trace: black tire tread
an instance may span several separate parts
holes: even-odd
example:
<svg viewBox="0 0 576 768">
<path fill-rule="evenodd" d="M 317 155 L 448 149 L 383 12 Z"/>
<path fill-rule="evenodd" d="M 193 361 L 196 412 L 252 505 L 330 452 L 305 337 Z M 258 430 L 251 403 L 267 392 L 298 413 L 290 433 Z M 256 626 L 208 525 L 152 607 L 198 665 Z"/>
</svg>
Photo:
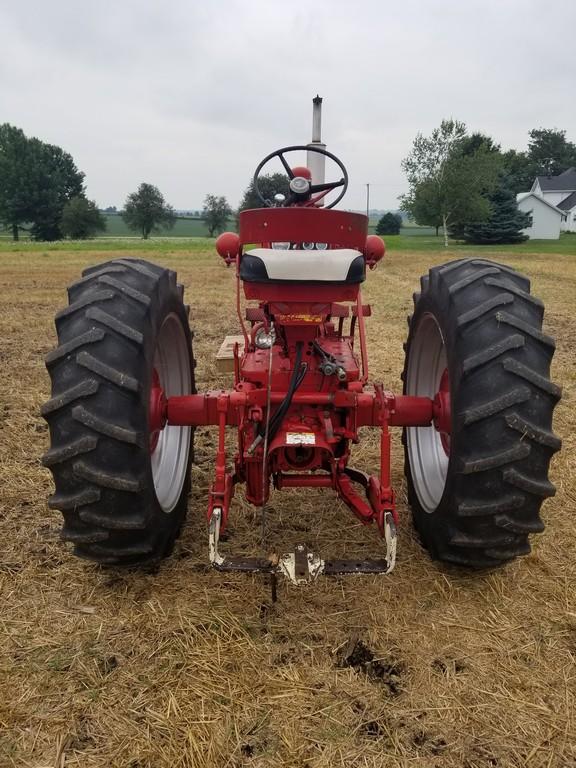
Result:
<svg viewBox="0 0 576 768">
<path fill-rule="evenodd" d="M 408 497 L 414 513 L 414 521 L 423 543 L 435 559 L 475 568 L 494 568 L 530 551 L 529 536 L 544 530 L 539 510 L 544 499 L 554 495 L 555 489 L 548 476 L 550 458 L 562 445 L 552 429 L 553 410 L 561 395 L 561 389 L 549 379 L 550 364 L 555 348 L 554 340 L 542 331 L 543 303 L 530 294 L 530 280 L 509 267 L 481 259 L 460 259 L 432 269 L 421 280 L 421 293 L 414 295 L 414 313 L 411 319 L 407 349 L 407 362 L 414 333 L 423 312 L 432 312 L 440 323 L 448 354 L 450 375 L 457 383 L 453 391 L 452 448 L 445 492 L 436 510 L 428 515 L 421 507 L 411 477 L 408 451 L 405 446 L 405 466 L 408 483 Z M 406 364 L 403 375 L 406 390 Z"/>
<path fill-rule="evenodd" d="M 139 331 L 116 318 L 106 312 L 99 307 L 90 307 L 85 314 L 87 318 L 98 322 L 110 329 L 141 346 L 143 343 L 143 335 Z"/>
<path fill-rule="evenodd" d="M 141 434 L 137 431 L 110 421 L 103 418 L 85 408 L 81 405 L 76 405 L 71 412 L 73 419 L 94 431 L 116 440 L 137 445 L 143 445 L 143 440 Z"/>
<path fill-rule="evenodd" d="M 149 296 L 139 290 L 135 289 L 128 284 L 122 281 L 112 277 L 106 274 L 99 277 L 98 282 L 111 286 L 130 298 L 147 307 L 150 305 L 150 300 Z"/>
<path fill-rule="evenodd" d="M 96 374 L 119 387 L 137 393 L 140 387 L 138 380 L 129 375 L 129 373 L 118 369 L 103 362 L 86 350 L 81 350 L 76 357 L 77 364 Z"/>
<path fill-rule="evenodd" d="M 461 413 L 464 424 L 470 424 L 492 416 L 506 409 L 515 404 L 524 402 L 531 397 L 531 392 L 529 388 L 525 386 L 520 386 L 512 389 L 508 392 L 500 396 L 495 397 L 489 400 L 469 408 Z"/>
<path fill-rule="evenodd" d="M 183 302 L 183 287 L 177 289 L 175 272 L 138 259 L 122 258 L 86 269 L 81 278 L 68 288 L 69 306 L 56 315 L 58 346 L 47 355 L 46 364 L 52 380 L 52 396 L 40 409 L 50 428 L 51 444 L 42 461 L 54 475 L 55 492 L 48 501 L 49 508 L 61 510 L 65 519 L 61 539 L 71 542 L 77 555 L 102 564 L 132 566 L 155 562 L 170 552 L 185 515 L 189 482 L 188 477 L 176 508 L 169 515 L 161 510 L 154 491 L 150 465 L 147 424 L 146 379 L 150 376 L 153 334 L 164 312 L 176 312 L 186 333 L 190 333 Z M 191 375 L 194 392 L 193 359 L 191 354 Z"/>
<path fill-rule="evenodd" d="M 47 420 L 51 414 L 55 413 L 70 404 L 80 399 L 94 394 L 98 391 L 99 383 L 94 379 L 85 379 L 79 383 L 65 390 L 42 405 L 40 411 L 42 416 Z"/>
<path fill-rule="evenodd" d="M 88 435 L 83 436 L 65 443 L 58 447 L 54 447 L 50 449 L 43 455 L 42 460 L 44 466 L 49 467 L 86 453 L 93 451 L 97 447 L 98 439 L 96 436 Z"/>
</svg>

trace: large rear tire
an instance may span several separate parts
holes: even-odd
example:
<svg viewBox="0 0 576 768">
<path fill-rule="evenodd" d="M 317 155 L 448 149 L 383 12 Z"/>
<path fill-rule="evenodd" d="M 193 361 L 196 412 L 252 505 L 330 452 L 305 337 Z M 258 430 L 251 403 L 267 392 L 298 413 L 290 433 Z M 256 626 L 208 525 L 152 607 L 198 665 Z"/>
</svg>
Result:
<svg viewBox="0 0 576 768">
<path fill-rule="evenodd" d="M 193 429 L 186 427 L 169 426 L 152 436 L 149 424 L 151 387 L 156 375 L 167 396 L 195 393 L 191 335 L 181 286 L 177 284 L 176 273 L 139 259 L 123 258 L 84 270 L 82 278 L 68 289 L 70 305 L 55 316 L 59 345 L 45 359 L 52 382 L 52 397 L 41 410 L 50 427 L 51 446 L 42 461 L 54 475 L 55 491 L 48 505 L 63 512 L 62 538 L 74 544 L 75 554 L 103 564 L 133 566 L 152 563 L 169 554 L 186 515 L 192 455 Z"/>
<path fill-rule="evenodd" d="M 441 389 L 450 394 L 449 425 L 443 433 L 434 427 L 411 427 L 404 430 L 405 458 L 408 498 L 421 540 L 434 558 L 476 568 L 494 567 L 530 551 L 529 536 L 545 528 L 539 514 L 542 501 L 556 492 L 548 477 L 550 457 L 560 448 L 560 440 L 552 433 L 552 414 L 562 391 L 548 378 L 555 345 L 553 339 L 542 332 L 543 303 L 530 294 L 530 280 L 508 267 L 480 259 L 462 259 L 430 270 L 421 280 L 421 293 L 414 296 L 415 312 L 410 321 L 403 378 L 405 394 L 434 397 Z"/>
</svg>

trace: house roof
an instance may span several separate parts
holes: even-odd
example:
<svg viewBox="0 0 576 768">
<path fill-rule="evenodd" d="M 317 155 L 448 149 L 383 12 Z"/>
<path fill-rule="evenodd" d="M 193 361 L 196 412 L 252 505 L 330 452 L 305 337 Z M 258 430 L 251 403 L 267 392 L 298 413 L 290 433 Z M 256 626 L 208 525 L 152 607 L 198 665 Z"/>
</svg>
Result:
<svg viewBox="0 0 576 768">
<path fill-rule="evenodd" d="M 568 211 L 575 207 L 576 207 L 576 191 L 574 191 L 566 198 L 556 205 L 557 207 L 564 211 Z"/>
<path fill-rule="evenodd" d="M 526 192 L 524 193 L 519 193 L 516 197 L 517 203 L 529 197 L 532 197 L 550 208 L 560 215 L 565 216 L 564 210 L 561 210 L 556 206 L 552 204 L 543 197 L 533 192 Z"/>
<path fill-rule="evenodd" d="M 572 167 L 557 176 L 538 176 L 537 180 L 542 191 L 576 191 L 576 168 Z"/>
</svg>

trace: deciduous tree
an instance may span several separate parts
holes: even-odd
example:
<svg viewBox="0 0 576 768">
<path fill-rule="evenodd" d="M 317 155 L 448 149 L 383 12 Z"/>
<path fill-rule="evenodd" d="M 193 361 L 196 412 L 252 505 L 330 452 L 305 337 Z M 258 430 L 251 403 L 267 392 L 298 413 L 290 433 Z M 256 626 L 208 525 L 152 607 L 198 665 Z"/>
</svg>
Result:
<svg viewBox="0 0 576 768">
<path fill-rule="evenodd" d="M 411 193 L 403 198 L 402 206 L 415 222 L 421 225 L 434 227 L 437 235 L 440 227 L 442 226 L 442 218 L 438 187 L 432 180 L 421 182 Z"/>
<path fill-rule="evenodd" d="M 64 206 L 74 196 L 82 195 L 84 174 L 78 170 L 71 156 L 60 148 L 26 136 L 21 130 L 8 124 L 0 125 L 0 221 L 12 231 L 13 238 L 17 240 L 21 229 L 26 225 L 35 239 L 55 240 L 61 236 L 60 223 Z"/>
<path fill-rule="evenodd" d="M 122 212 L 122 217 L 129 228 L 138 231 L 142 234 L 143 239 L 148 239 L 151 233 L 163 229 L 173 228 L 176 218 L 173 207 L 166 203 L 163 196 L 156 186 L 146 183 L 142 183 L 136 192 L 129 194 Z"/>
<path fill-rule="evenodd" d="M 33 168 L 29 150 L 29 142 L 22 130 L 8 124 L 2 124 L 0 128 L 0 220 L 6 227 L 10 229 L 14 240 L 18 240 L 20 230 L 23 224 L 30 223 L 33 217 L 34 200 L 36 195 L 36 184 L 34 183 Z"/>
<path fill-rule="evenodd" d="M 402 164 L 407 176 L 410 187 L 409 193 L 401 198 L 402 208 L 412 215 L 417 223 L 429 224 L 433 217 L 440 221 L 443 229 L 445 246 L 448 246 L 448 229 L 454 222 L 468 220 L 481 221 L 489 215 L 489 204 L 483 194 L 493 186 L 496 180 L 499 165 L 498 155 L 481 144 L 473 153 L 465 153 L 466 125 L 451 119 L 442 121 L 440 127 L 434 130 L 430 137 L 416 136 L 411 152 Z M 428 221 L 424 221 L 418 216 L 426 209 Z"/>
<path fill-rule="evenodd" d="M 38 189 L 35 206 L 31 235 L 34 240 L 56 240 L 62 237 L 60 225 L 64 208 L 67 202 L 75 197 L 83 196 L 84 190 L 84 174 L 78 171 L 72 157 L 58 146 L 46 144 L 32 138 L 33 150 L 39 159 L 38 176 Z"/>
<path fill-rule="evenodd" d="M 216 196 L 211 194 L 207 194 L 204 201 L 204 207 L 202 215 L 209 232 L 211 238 L 215 233 L 223 231 L 226 227 L 227 221 L 233 214 L 232 210 L 224 196 Z"/>
<path fill-rule="evenodd" d="M 529 190 L 537 176 L 557 175 L 572 167 L 576 167 L 576 144 L 566 139 L 566 134 L 565 130 L 539 128 L 529 131 L 530 138 L 527 151 L 509 150 L 503 154 L 503 165 L 507 175 L 508 185 L 513 192 L 517 193 Z"/>
<path fill-rule="evenodd" d="M 286 198 L 289 193 L 289 180 L 285 173 L 275 173 L 273 174 L 265 174 L 259 177 L 258 184 L 261 194 L 265 200 L 269 200 L 271 204 L 274 204 L 274 196 L 277 194 L 283 194 Z M 252 179 L 244 194 L 238 210 L 240 211 L 255 208 L 262 208 L 264 204 L 257 194 L 255 187 L 254 179 Z"/>
<path fill-rule="evenodd" d="M 528 156 L 538 170 L 538 175 L 558 175 L 576 164 L 576 145 L 566 139 L 566 130 L 537 128 L 529 132 L 530 139 L 528 145 Z"/>
<path fill-rule="evenodd" d="M 85 239 L 93 237 L 99 232 L 105 231 L 106 227 L 106 219 L 99 210 L 95 202 L 89 200 L 82 196 L 77 196 L 68 201 L 64 207 L 61 222 L 61 229 L 64 236 L 74 239 Z"/>
<path fill-rule="evenodd" d="M 502 157 L 503 165 L 503 171 L 506 176 L 509 188 L 516 194 L 520 192 L 527 191 L 531 188 L 536 176 L 540 174 L 540 169 L 528 155 L 526 152 L 511 149 L 503 153 Z"/>
</svg>

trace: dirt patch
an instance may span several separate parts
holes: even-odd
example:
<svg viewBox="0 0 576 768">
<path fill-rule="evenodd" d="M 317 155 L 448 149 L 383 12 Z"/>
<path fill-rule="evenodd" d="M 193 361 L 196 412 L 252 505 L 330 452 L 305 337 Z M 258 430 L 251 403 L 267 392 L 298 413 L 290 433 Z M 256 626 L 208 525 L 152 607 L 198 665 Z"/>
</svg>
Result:
<svg viewBox="0 0 576 768">
<path fill-rule="evenodd" d="M 347 643 L 345 650 L 339 655 L 338 662 L 339 667 L 350 667 L 364 674 L 372 681 L 380 683 L 385 686 L 391 695 L 396 696 L 402 692 L 402 678 L 406 668 L 405 663 L 391 656 L 375 656 L 374 652 L 367 647 L 363 641 L 354 638 L 352 642 Z"/>
</svg>

